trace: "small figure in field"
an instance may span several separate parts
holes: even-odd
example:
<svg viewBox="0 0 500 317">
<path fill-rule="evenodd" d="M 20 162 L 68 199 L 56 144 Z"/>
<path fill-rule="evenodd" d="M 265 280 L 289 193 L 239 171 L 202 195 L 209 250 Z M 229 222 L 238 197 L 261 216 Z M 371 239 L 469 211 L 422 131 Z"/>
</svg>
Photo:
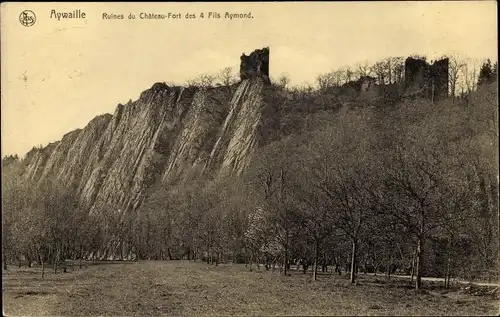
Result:
<svg viewBox="0 0 500 317">
<path fill-rule="evenodd" d="M 303 269 L 303 274 L 306 274 L 307 271 L 309 266 L 308 260 L 305 258 L 304 257 L 301 261 Z"/>
<path fill-rule="evenodd" d="M 338 273 L 339 277 L 342 273 L 339 265 L 336 264 L 335 267 L 335 271 Z"/>
</svg>

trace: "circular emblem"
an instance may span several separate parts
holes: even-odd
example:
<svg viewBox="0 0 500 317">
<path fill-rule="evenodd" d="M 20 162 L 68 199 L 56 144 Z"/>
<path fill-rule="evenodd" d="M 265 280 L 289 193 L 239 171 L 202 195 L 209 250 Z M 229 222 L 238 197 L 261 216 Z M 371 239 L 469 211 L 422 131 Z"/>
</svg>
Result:
<svg viewBox="0 0 500 317">
<path fill-rule="evenodd" d="M 29 27 L 35 24 L 36 20 L 36 16 L 34 12 L 30 10 L 25 10 L 20 14 L 19 19 L 21 24 L 26 27 Z"/>
</svg>

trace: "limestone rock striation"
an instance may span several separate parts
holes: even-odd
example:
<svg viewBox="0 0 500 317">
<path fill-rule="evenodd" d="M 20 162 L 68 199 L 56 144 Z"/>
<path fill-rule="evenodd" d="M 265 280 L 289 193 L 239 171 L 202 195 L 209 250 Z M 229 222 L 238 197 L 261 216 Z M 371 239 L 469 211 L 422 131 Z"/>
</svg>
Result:
<svg viewBox="0 0 500 317">
<path fill-rule="evenodd" d="M 269 107 L 264 98 L 264 91 L 269 83 L 263 78 L 256 76 L 242 80 L 233 91 L 223 87 L 206 88 L 169 86 L 163 83 L 157 83 L 142 93 L 138 100 L 117 106 L 113 115 L 107 114 L 96 117 L 84 128 L 67 133 L 61 140 L 42 148 L 33 148 L 22 161 L 25 167 L 23 176 L 36 184 L 41 184 L 44 179 L 51 177 L 66 185 L 74 188 L 82 205 L 87 207 L 91 213 L 132 210 L 137 209 L 146 197 L 149 188 L 154 185 L 171 186 L 206 173 L 213 175 L 239 174 L 248 166 L 255 150 L 265 141 L 267 128 L 262 114 L 269 114 Z"/>
</svg>

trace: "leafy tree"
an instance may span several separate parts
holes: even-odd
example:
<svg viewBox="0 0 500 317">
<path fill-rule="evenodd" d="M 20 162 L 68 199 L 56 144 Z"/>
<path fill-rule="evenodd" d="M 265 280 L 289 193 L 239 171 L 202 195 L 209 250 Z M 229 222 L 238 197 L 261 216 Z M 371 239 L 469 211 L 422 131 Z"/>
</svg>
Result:
<svg viewBox="0 0 500 317">
<path fill-rule="evenodd" d="M 481 66 L 478 77 L 478 87 L 491 83 L 496 80 L 496 76 L 494 72 L 495 72 L 490 59 L 487 59 Z"/>
</svg>

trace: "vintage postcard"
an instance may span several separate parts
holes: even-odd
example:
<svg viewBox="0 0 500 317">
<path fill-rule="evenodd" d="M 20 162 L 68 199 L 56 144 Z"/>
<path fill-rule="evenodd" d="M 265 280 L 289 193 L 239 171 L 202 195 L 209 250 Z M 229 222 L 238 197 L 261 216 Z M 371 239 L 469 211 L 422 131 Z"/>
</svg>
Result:
<svg viewBox="0 0 500 317">
<path fill-rule="evenodd" d="M 2 305 L 4 316 L 176 316 L 499 315 L 500 239 L 498 133 L 498 62 L 497 1 L 350 1 L 346 2 L 37 3 L 29 2 L 3 2 L 0 7 L 1 38 Z"/>
</svg>

